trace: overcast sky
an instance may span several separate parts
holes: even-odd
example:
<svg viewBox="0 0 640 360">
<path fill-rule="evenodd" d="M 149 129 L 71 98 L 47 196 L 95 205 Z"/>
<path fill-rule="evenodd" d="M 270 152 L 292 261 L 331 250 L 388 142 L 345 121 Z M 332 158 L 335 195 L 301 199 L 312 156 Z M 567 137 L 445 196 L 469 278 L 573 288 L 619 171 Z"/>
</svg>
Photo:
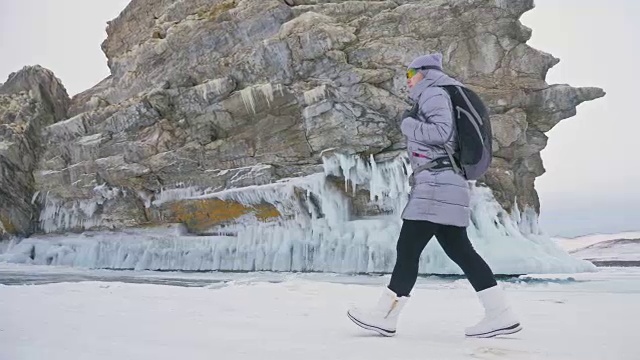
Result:
<svg viewBox="0 0 640 360">
<path fill-rule="evenodd" d="M 576 86 L 596 86 L 604 88 L 607 93 L 606 98 L 580 105 L 577 116 L 562 122 L 547 134 L 550 138 L 549 144 L 542 154 L 547 173 L 535 182 L 542 201 L 541 225 L 550 235 L 573 236 L 597 232 L 616 232 L 640 229 L 640 150 L 639 146 L 640 118 L 633 109 L 640 100 L 637 84 L 640 80 L 638 66 L 640 23 L 640 0 L 536 0 L 536 8 L 524 15 L 522 22 L 534 30 L 530 45 L 560 58 L 561 62 L 551 70 L 547 79 L 548 83 L 566 83 Z M 0 82 L 4 82 L 8 75 L 26 65 L 39 64 L 54 71 L 72 95 L 91 87 L 109 74 L 100 45 L 106 36 L 105 29 L 107 21 L 117 16 L 129 0 L 0 0 Z"/>
<path fill-rule="evenodd" d="M 549 143 L 542 155 L 547 173 L 537 179 L 536 185 L 542 201 L 541 223 L 549 233 L 567 236 L 597 232 L 616 232 L 628 230 L 640 230 L 640 186 L 640 116 L 632 109 L 640 100 L 637 85 L 640 81 L 639 59 L 640 51 L 640 0 L 536 0 L 536 8 L 523 16 L 523 23 L 534 30 L 529 44 L 562 60 L 548 73 L 547 83 L 566 83 L 576 86 L 595 86 L 603 88 L 607 93 L 607 97 L 578 106 L 578 115 L 563 121 L 548 133 Z"/>
</svg>

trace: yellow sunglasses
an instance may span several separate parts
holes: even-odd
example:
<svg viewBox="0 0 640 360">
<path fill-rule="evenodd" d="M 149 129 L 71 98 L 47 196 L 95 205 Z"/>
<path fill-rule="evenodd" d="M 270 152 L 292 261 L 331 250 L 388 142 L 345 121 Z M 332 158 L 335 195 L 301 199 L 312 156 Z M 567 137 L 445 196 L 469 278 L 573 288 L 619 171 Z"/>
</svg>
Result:
<svg viewBox="0 0 640 360">
<path fill-rule="evenodd" d="M 442 69 L 438 67 L 434 66 L 422 66 L 424 67 L 416 68 L 411 68 L 407 70 L 407 79 L 411 79 L 413 77 L 421 70 L 437 70 L 442 71 Z"/>
<path fill-rule="evenodd" d="M 412 68 L 407 70 L 407 79 L 411 79 L 413 77 L 418 73 L 419 69 Z"/>
</svg>

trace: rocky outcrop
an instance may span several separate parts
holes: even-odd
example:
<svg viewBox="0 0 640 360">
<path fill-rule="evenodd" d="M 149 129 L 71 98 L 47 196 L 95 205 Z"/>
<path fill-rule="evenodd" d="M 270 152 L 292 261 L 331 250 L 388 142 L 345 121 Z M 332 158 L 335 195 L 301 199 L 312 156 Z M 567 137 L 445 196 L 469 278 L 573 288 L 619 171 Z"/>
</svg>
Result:
<svg viewBox="0 0 640 360">
<path fill-rule="evenodd" d="M 69 110 L 70 118 L 56 123 L 67 109 L 66 100 L 59 98 L 39 139 L 43 147 L 30 184 L 40 192 L 35 201 L 44 210 L 40 216 L 40 229 L 47 232 L 77 230 L 95 227 L 117 227 L 172 221 L 189 222 L 195 231 L 234 220 L 219 216 L 217 206 L 231 206 L 238 217 L 256 213 L 268 220 L 277 213 L 272 207 L 248 208 L 223 201 L 194 202 L 190 200 L 179 205 L 167 205 L 166 194 L 183 189 L 198 189 L 198 194 L 271 183 L 321 172 L 322 156 L 332 152 L 363 155 L 382 160 L 403 149 L 404 143 L 396 122 L 407 104 L 404 68 L 415 57 L 432 51 L 442 51 L 447 71 L 479 92 L 491 108 L 495 134 L 493 167 L 481 182 L 488 184 L 505 210 L 540 209 L 533 181 L 545 171 L 539 153 L 546 145 L 546 132 L 563 119 L 574 115 L 577 104 L 603 96 L 603 90 L 546 84 L 545 75 L 559 60 L 526 44 L 532 32 L 521 24 L 518 18 L 533 7 L 533 0 L 504 1 L 410 0 L 366 1 L 294 0 L 291 7 L 281 0 L 203 0 L 189 1 L 133 0 L 119 17 L 109 23 L 107 40 L 102 44 L 112 74 L 95 87 L 73 97 Z M 380 214 L 386 210 L 367 202 L 367 192 L 353 195 L 351 212 L 359 216 Z M 184 217 L 201 208 L 203 226 Z M 28 198 L 24 218 L 33 212 Z M 294 194 L 301 203 L 310 199 Z M 167 201 L 180 202 L 180 196 Z"/>
<path fill-rule="evenodd" d="M 0 86 L 0 238 L 11 235 L 26 235 L 34 231 L 39 209 L 31 202 L 36 189 L 32 173 L 36 168 L 41 143 L 40 133 L 43 128 L 65 118 L 70 101 L 65 89 L 53 73 L 38 66 L 24 68 L 16 73 L 9 75 L 8 80 Z"/>
</svg>

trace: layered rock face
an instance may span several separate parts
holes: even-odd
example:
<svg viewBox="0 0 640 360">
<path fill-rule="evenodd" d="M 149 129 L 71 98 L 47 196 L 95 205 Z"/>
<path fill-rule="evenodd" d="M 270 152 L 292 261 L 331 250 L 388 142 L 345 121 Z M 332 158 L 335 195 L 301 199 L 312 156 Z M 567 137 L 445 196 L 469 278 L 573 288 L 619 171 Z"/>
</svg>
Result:
<svg viewBox="0 0 640 360">
<path fill-rule="evenodd" d="M 70 101 L 66 91 L 57 78 L 48 70 L 37 66 L 26 67 L 19 72 L 10 75 L 6 83 L 0 85 L 0 237 L 11 235 L 27 235 L 34 231 L 39 212 L 37 206 L 32 203 L 32 196 L 37 191 L 32 173 L 36 169 L 41 142 L 40 133 L 45 127 L 65 118 Z"/>
<path fill-rule="evenodd" d="M 296 216 L 296 211 L 314 212 L 305 204 L 313 202 L 313 196 L 301 188 L 291 195 L 302 205 L 286 214 L 278 207 L 261 200 L 251 207 L 233 200 L 180 200 L 193 195 L 274 183 L 280 180 L 322 172 L 322 156 L 335 152 L 371 156 L 380 161 L 395 157 L 405 146 L 397 124 L 400 113 L 408 106 L 405 72 L 406 66 L 414 57 L 436 51 L 443 53 L 446 71 L 479 92 L 491 108 L 494 133 L 495 160 L 484 180 L 505 210 L 540 209 L 533 181 L 545 171 L 539 153 L 546 145 L 546 132 L 563 119 L 574 115 L 577 104 L 603 96 L 603 90 L 546 84 L 546 73 L 558 60 L 525 44 L 532 32 L 518 21 L 521 14 L 533 8 L 533 0 L 431 0 L 359 1 L 297 0 L 285 2 L 278 0 L 133 0 L 118 18 L 109 23 L 107 40 L 102 44 L 112 76 L 70 100 L 69 118 L 64 121 L 68 100 L 54 95 L 45 119 L 40 121 L 36 109 L 28 115 L 34 130 L 33 143 L 43 146 L 37 162 L 12 171 L 28 177 L 18 183 L 31 185 L 11 191 L 8 210 L 0 214 L 12 224 L 26 224 L 33 215 L 32 197 L 41 210 L 37 227 L 43 232 L 74 231 L 99 227 L 115 228 L 171 222 L 184 222 L 196 233 L 250 214 L 262 221 Z M 383 214 L 386 209 L 370 205 L 367 193 L 352 193 L 350 212 L 355 216 Z M 14 100 L 19 89 L 6 83 L 0 93 L 11 91 Z M 13 153 L 37 153 L 27 149 Z"/>
</svg>

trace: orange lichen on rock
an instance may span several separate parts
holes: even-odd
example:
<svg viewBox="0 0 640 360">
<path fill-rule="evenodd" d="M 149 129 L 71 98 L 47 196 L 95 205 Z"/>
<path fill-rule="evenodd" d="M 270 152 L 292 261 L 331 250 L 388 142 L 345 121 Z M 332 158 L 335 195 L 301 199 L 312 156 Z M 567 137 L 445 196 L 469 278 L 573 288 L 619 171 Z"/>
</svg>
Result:
<svg viewBox="0 0 640 360">
<path fill-rule="evenodd" d="M 248 215 L 253 215 L 258 221 L 267 222 L 279 218 L 281 215 L 274 205 L 267 203 L 263 203 L 252 205 L 245 205 L 235 201 L 223 200 L 215 198 L 209 199 L 185 200 L 172 202 L 165 205 L 161 211 L 164 222 L 176 222 L 185 224 L 188 229 L 193 232 L 202 232 L 215 226 L 233 222 L 243 216 Z"/>
</svg>

